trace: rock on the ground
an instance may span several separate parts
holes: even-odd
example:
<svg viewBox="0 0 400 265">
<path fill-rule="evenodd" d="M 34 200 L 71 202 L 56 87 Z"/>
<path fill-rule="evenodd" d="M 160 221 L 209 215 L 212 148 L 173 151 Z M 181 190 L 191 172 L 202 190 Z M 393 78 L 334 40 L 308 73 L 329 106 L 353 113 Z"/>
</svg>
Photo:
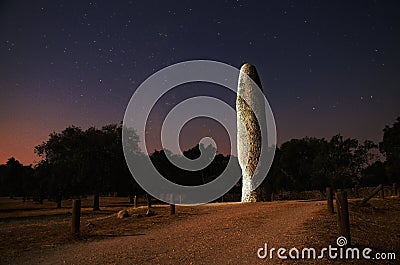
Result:
<svg viewBox="0 0 400 265">
<path fill-rule="evenodd" d="M 122 219 L 130 216 L 127 210 L 122 210 L 118 212 L 117 215 L 118 218 Z"/>
<path fill-rule="evenodd" d="M 148 209 L 146 213 L 146 215 L 147 217 L 155 215 L 156 213 L 150 209 Z"/>
</svg>

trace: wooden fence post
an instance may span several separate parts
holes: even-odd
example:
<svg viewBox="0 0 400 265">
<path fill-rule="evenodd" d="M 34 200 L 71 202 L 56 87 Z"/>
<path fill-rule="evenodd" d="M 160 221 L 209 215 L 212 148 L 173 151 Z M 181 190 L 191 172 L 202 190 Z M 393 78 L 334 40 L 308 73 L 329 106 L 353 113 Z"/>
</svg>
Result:
<svg viewBox="0 0 400 265">
<path fill-rule="evenodd" d="M 354 189 L 354 193 L 356 198 L 359 198 L 360 197 L 359 192 L 359 188 L 358 184 L 355 184 Z"/>
<path fill-rule="evenodd" d="M 149 210 L 152 206 L 151 195 L 147 194 L 146 195 L 147 201 L 147 206 Z"/>
<path fill-rule="evenodd" d="M 385 197 L 384 192 L 384 188 L 382 185 L 382 188 L 380 192 L 381 199 L 384 199 Z"/>
<path fill-rule="evenodd" d="M 81 200 L 79 199 L 75 199 L 73 200 L 72 209 L 72 221 L 71 232 L 74 234 L 79 234 L 80 230 L 80 222 L 81 204 Z"/>
<path fill-rule="evenodd" d="M 174 195 L 172 194 L 170 194 L 170 203 L 171 201 L 170 206 L 170 213 L 171 215 L 175 215 L 175 210 L 174 197 L 173 199 Z"/>
<path fill-rule="evenodd" d="M 56 197 L 57 209 L 61 208 L 62 198 L 62 197 L 61 193 L 57 193 Z"/>
<path fill-rule="evenodd" d="M 335 193 L 337 194 L 336 195 L 337 213 L 339 236 L 343 236 L 346 237 L 347 241 L 347 245 L 351 245 L 350 226 L 348 207 L 347 192 L 345 191 L 339 191 Z"/>
<path fill-rule="evenodd" d="M 326 187 L 326 194 L 328 210 L 330 213 L 334 213 L 333 196 L 332 190 L 331 187 Z"/>
<path fill-rule="evenodd" d="M 380 185 L 379 185 L 365 198 L 361 201 L 361 204 L 365 204 L 367 202 L 373 197 L 382 189 L 383 189 L 383 187 L 381 183 Z"/>
<path fill-rule="evenodd" d="M 95 192 L 94 194 L 93 205 L 93 211 L 100 211 L 100 204 L 99 200 L 100 198 L 100 194 L 99 192 Z"/>
<path fill-rule="evenodd" d="M 134 195 L 133 200 L 134 209 L 135 208 L 137 208 L 137 195 Z"/>
<path fill-rule="evenodd" d="M 170 213 L 171 215 L 175 215 L 175 204 L 170 204 Z"/>
</svg>

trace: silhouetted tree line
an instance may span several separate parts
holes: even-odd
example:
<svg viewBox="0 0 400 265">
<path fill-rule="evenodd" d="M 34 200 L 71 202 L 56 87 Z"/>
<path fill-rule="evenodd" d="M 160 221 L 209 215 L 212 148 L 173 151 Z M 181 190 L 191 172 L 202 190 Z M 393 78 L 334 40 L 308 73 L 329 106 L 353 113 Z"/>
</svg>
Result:
<svg viewBox="0 0 400 265">
<path fill-rule="evenodd" d="M 0 191 L 1 195 L 26 196 L 33 196 L 40 201 L 45 197 L 58 200 L 62 197 L 68 197 L 76 195 L 95 194 L 94 208 L 98 209 L 98 194 L 103 193 L 117 192 L 121 194 L 128 194 L 140 190 L 138 186 L 134 181 L 126 165 L 122 149 L 122 125 L 108 125 L 99 129 L 92 127 L 86 130 L 73 126 L 67 128 L 59 133 L 52 132 L 47 141 L 35 147 L 35 151 L 42 159 L 35 167 L 29 166 L 29 174 L 22 174 L 22 168 L 27 172 L 26 168 L 13 158 L 1 167 L 0 176 L 1 186 Z M 130 132 L 133 138 L 133 148 L 138 149 L 138 138 L 134 132 Z"/>
<path fill-rule="evenodd" d="M 200 159 L 201 164 L 210 164 L 202 170 L 192 171 L 182 169 L 176 166 L 168 160 L 168 157 L 172 158 L 180 164 L 185 164 L 183 157 L 175 154 L 167 150 L 154 151 L 150 156 L 151 161 L 155 167 L 160 173 L 163 176 L 167 179 L 177 184 L 189 186 L 193 186 L 205 184 L 217 178 L 225 169 L 230 158 L 229 156 L 225 156 L 221 154 L 216 154 L 217 151 L 211 144 L 206 147 L 202 144 L 195 146 L 192 148 L 183 152 L 183 156 L 191 160 Z M 212 156 L 216 153 L 214 160 Z M 236 157 L 232 157 L 232 159 L 236 159 Z"/>
<path fill-rule="evenodd" d="M 2 196 L 7 196 L 11 197 L 24 195 L 36 188 L 36 184 L 34 176 L 34 170 L 32 165 L 24 166 L 17 160 L 12 156 L 4 165 L 0 165 L 0 191 Z"/>
<path fill-rule="evenodd" d="M 122 146 L 122 126 L 113 124 L 98 129 L 93 127 L 86 130 L 73 126 L 67 128 L 59 133 L 53 132 L 47 141 L 35 147 L 35 151 L 42 159 L 36 166 L 25 166 L 12 157 L 4 165 L 0 165 L 0 196 L 14 196 L 33 197 L 40 201 L 44 198 L 58 200 L 77 195 L 95 194 L 94 208 L 98 208 L 98 194 L 116 193 L 120 195 L 144 194 L 144 192 L 131 176 L 125 161 Z M 282 144 L 276 151 L 274 161 L 266 179 L 259 189 L 259 193 L 266 199 L 271 192 L 286 191 L 323 190 L 328 186 L 339 188 L 374 186 L 380 183 L 385 184 L 400 183 L 400 116 L 393 125 L 385 127 L 383 139 L 379 146 L 370 141 L 359 142 L 358 140 L 336 135 L 329 140 L 314 138 L 293 139 Z M 149 156 L 157 170 L 169 180 L 182 185 L 200 185 L 212 181 L 225 169 L 230 157 L 218 154 L 212 159 L 216 151 L 211 145 L 206 147 L 200 144 L 184 152 L 184 156 L 190 159 L 198 159 L 203 152 L 204 158 L 212 162 L 200 171 L 187 171 L 174 166 L 167 158 L 183 159 L 167 150 L 155 151 Z M 132 140 L 130 148 L 133 152 L 139 152 L 139 138 L 132 129 L 127 132 Z M 377 148 L 386 159 L 382 161 L 377 160 L 372 151 Z M 240 182 L 230 192 L 240 194 Z"/>
<path fill-rule="evenodd" d="M 333 136 L 330 140 L 314 138 L 293 139 L 282 144 L 280 148 L 277 148 L 274 161 L 266 179 L 259 189 L 259 193 L 263 194 L 282 191 L 294 191 L 317 190 L 323 191 L 328 186 L 337 189 L 375 186 L 379 184 L 388 185 L 400 182 L 400 116 L 392 126 L 385 126 L 383 140 L 377 145 L 371 141 L 367 140 L 361 143 L 356 139 L 346 138 L 340 135 Z M 373 151 L 378 148 L 385 160 L 380 162 L 377 152 Z"/>
<path fill-rule="evenodd" d="M 363 185 L 369 185 L 370 183 L 363 173 L 368 166 L 373 157 L 370 151 L 378 146 L 368 140 L 361 144 L 355 139 L 345 139 L 340 135 L 336 135 L 329 140 L 313 138 L 293 139 L 283 144 L 276 152 L 276 156 L 271 171 L 271 179 L 270 184 L 276 192 L 283 190 L 288 191 L 323 190 L 328 186 L 335 188 L 346 188 Z"/>
</svg>

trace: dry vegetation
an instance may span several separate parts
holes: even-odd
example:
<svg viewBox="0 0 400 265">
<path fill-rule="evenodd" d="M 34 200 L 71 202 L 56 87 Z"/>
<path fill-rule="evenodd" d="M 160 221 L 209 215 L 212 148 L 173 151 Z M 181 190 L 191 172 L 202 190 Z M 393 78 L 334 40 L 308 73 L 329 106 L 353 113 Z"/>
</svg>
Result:
<svg viewBox="0 0 400 265">
<path fill-rule="evenodd" d="M 370 200 L 368 204 L 361 206 L 359 204 L 359 200 L 349 200 L 349 209 L 352 247 L 357 247 L 360 249 L 369 248 L 373 249 L 373 253 L 381 252 L 388 253 L 395 252 L 397 258 L 395 261 L 369 260 L 367 264 L 398 264 L 400 253 L 400 199 L 392 197 L 383 200 L 377 198 Z M 337 230 L 337 218 L 336 214 L 331 214 L 326 210 L 319 212 L 319 217 L 305 223 L 312 236 L 308 237 L 306 244 L 310 247 L 314 247 L 320 249 L 329 245 L 336 246 Z M 332 261 L 325 259 L 325 263 L 345 264 L 365 264 L 367 260 L 362 260 L 342 261 L 338 260 Z"/>
</svg>

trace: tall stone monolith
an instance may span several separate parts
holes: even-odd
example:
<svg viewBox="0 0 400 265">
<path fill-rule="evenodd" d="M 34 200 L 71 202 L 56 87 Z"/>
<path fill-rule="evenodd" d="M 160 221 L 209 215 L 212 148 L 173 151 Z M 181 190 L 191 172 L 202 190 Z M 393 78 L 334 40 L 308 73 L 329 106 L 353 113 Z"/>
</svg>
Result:
<svg viewBox="0 0 400 265">
<path fill-rule="evenodd" d="M 257 117 L 265 117 L 264 101 L 260 96 L 259 89 L 254 85 L 257 84 L 261 90 L 261 85 L 259 77 L 255 67 L 253 65 L 246 63 L 241 67 L 239 76 L 236 102 L 237 120 L 237 144 L 238 158 L 242 173 L 242 202 L 255 202 L 257 199 L 257 195 L 255 190 L 256 186 L 254 179 L 254 177 L 261 153 L 261 135 L 260 124 L 257 119 Z M 254 81 L 253 83 L 250 78 Z"/>
</svg>

